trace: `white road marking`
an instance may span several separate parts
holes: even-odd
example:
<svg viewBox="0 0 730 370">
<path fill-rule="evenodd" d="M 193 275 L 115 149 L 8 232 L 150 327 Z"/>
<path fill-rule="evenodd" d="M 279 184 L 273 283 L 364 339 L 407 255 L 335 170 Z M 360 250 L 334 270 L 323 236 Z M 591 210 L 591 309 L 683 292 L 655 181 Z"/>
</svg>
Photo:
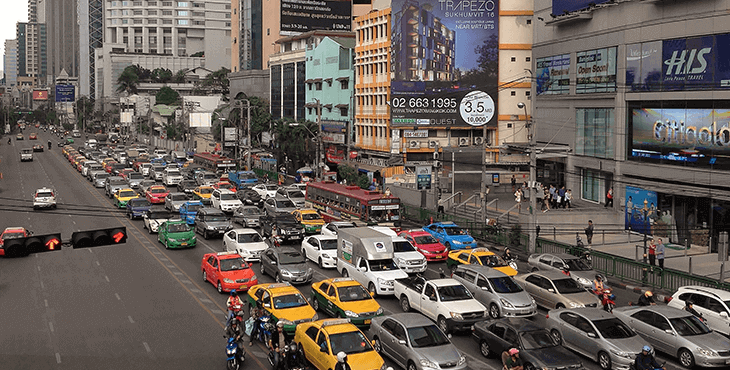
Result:
<svg viewBox="0 0 730 370">
<path fill-rule="evenodd" d="M 110 278 L 109 280 L 108 276 L 105 275 L 105 280 L 108 282 L 110 282 Z"/>
<path fill-rule="evenodd" d="M 37 266 L 37 270 L 40 272 L 41 271 L 41 267 L 39 266 Z"/>
<path fill-rule="evenodd" d="M 40 283 L 41 289 L 45 289 L 43 281 L 40 281 Z"/>
<path fill-rule="evenodd" d="M 53 332 L 54 332 L 54 328 L 52 322 L 47 323 L 49 324 L 50 331 Z"/>
<path fill-rule="evenodd" d="M 59 353 L 55 353 L 57 362 L 59 365 L 61 362 L 61 358 Z"/>
<path fill-rule="evenodd" d="M 148 342 L 143 342 L 143 345 L 148 353 L 152 352 L 151 351 L 151 350 L 148 344 L 146 343 Z"/>
<path fill-rule="evenodd" d="M 131 316 L 128 316 L 128 321 L 129 319 L 130 323 L 134 324 L 135 323 Z"/>
<path fill-rule="evenodd" d="M 48 303 L 46 299 L 44 299 L 44 301 L 45 307 L 49 307 Z"/>
<path fill-rule="evenodd" d="M 120 295 L 119 297 L 118 293 L 115 293 L 115 297 L 119 300 L 121 300 Z"/>
<path fill-rule="evenodd" d="M 100 266 L 100 262 L 98 261 L 95 262 L 97 266 Z"/>
</svg>

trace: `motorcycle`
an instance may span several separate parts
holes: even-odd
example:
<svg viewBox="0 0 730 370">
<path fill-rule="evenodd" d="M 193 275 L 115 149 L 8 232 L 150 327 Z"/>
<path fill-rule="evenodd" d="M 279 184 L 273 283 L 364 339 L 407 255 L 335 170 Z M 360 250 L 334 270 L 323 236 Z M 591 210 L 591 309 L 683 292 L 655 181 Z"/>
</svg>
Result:
<svg viewBox="0 0 730 370">
<path fill-rule="evenodd" d="M 245 351 L 239 348 L 238 344 L 233 337 L 227 339 L 226 349 L 227 361 L 227 370 L 238 370 L 241 366 L 245 360 Z"/>
<path fill-rule="evenodd" d="M 292 343 L 285 346 L 279 353 L 279 359 L 280 363 L 276 367 L 275 360 L 275 352 L 270 349 L 268 356 L 268 361 L 274 370 L 280 369 L 293 370 L 305 370 L 305 364 L 304 355 L 298 349 L 296 343 Z"/>
<path fill-rule="evenodd" d="M 518 271 L 517 260 L 517 258 L 513 256 L 511 257 L 506 257 L 504 258 L 507 265 L 514 269 L 516 271 Z"/>
<path fill-rule="evenodd" d="M 52 144 L 50 140 L 48 143 L 48 149 L 51 150 L 52 148 Z"/>
<path fill-rule="evenodd" d="M 275 325 L 271 321 L 271 317 L 267 315 L 259 318 L 258 325 L 259 325 L 255 339 L 261 342 L 267 346 L 270 340 L 272 334 L 275 329 Z"/>
<path fill-rule="evenodd" d="M 606 288 L 604 289 L 603 289 L 600 295 L 602 305 L 604 310 L 610 313 L 612 313 L 613 308 L 615 308 L 615 296 L 610 288 Z"/>
</svg>

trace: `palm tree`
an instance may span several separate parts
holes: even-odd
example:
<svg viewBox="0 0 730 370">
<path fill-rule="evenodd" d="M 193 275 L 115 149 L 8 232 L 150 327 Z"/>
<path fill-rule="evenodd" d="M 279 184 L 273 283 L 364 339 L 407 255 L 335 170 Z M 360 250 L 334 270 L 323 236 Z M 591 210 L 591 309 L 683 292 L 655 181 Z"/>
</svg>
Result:
<svg viewBox="0 0 730 370">
<path fill-rule="evenodd" d="M 137 73 L 138 66 L 131 66 L 126 67 L 120 75 L 117 80 L 118 87 L 116 92 L 126 92 L 129 94 L 136 94 L 139 81 L 139 76 Z"/>
</svg>

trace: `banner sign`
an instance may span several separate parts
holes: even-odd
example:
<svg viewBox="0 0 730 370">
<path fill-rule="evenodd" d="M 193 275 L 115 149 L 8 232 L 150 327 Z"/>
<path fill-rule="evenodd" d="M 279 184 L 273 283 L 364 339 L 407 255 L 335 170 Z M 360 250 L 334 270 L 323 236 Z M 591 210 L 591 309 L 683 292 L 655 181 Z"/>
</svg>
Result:
<svg viewBox="0 0 730 370">
<path fill-rule="evenodd" d="M 589 8 L 592 4 L 594 5 L 608 2 L 610 0 L 552 0 L 552 14 L 558 16 L 567 13 L 584 9 Z"/>
<path fill-rule="evenodd" d="M 652 221 L 658 219 L 657 202 L 657 192 L 646 190 L 638 187 L 626 186 L 625 193 L 626 198 L 625 209 L 625 229 L 634 231 L 648 235 L 652 235 L 651 227 Z"/>
<path fill-rule="evenodd" d="M 485 0 L 471 2 L 394 0 L 390 3 L 392 8 L 391 27 L 391 69 L 393 77 L 391 84 L 391 127 L 420 125 L 443 127 L 496 125 L 497 110 L 496 95 L 498 88 L 498 72 L 499 40 L 498 36 L 499 0 Z"/>
<path fill-rule="evenodd" d="M 633 159 L 689 165 L 697 165 L 712 166 L 717 169 L 730 168 L 730 109 L 679 109 L 675 108 L 663 109 L 641 108 L 643 109 L 632 109 L 629 122 L 632 134 L 630 155 Z"/>
<path fill-rule="evenodd" d="M 346 128 L 347 122 L 345 121 L 322 120 L 321 120 L 321 130 L 324 132 L 331 132 L 342 133 L 346 132 Z"/>
<path fill-rule="evenodd" d="M 55 85 L 55 102 L 75 102 L 75 85 Z"/>
<path fill-rule="evenodd" d="M 589 93 L 616 92 L 617 48 L 615 47 L 578 52 L 576 54 L 576 94 Z"/>
<path fill-rule="evenodd" d="M 235 142 L 237 137 L 236 128 L 234 127 L 224 127 L 224 141 L 229 142 Z"/>
<path fill-rule="evenodd" d="M 325 0 L 281 0 L 280 29 L 283 34 L 295 32 L 300 33 L 316 30 L 329 30 L 350 31 L 352 22 L 352 8 L 351 1 Z"/>
<path fill-rule="evenodd" d="M 345 142 L 345 135 L 341 133 L 322 132 L 321 134 L 321 138 L 323 142 L 340 144 L 344 144 Z"/>
<path fill-rule="evenodd" d="M 46 90 L 33 90 L 32 95 L 33 100 L 48 100 L 48 91 Z"/>
<path fill-rule="evenodd" d="M 407 138 L 428 138 L 428 130 L 404 130 L 404 137 Z"/>
<path fill-rule="evenodd" d="M 676 91 L 725 89 L 730 88 L 730 49 L 726 47 L 730 44 L 730 33 L 690 38 L 684 38 L 633 44 L 627 46 L 626 67 L 626 80 L 632 91 Z"/>
<path fill-rule="evenodd" d="M 570 78 L 569 71 L 571 62 L 571 58 L 570 54 L 564 54 L 550 57 L 540 58 L 536 59 L 536 83 L 537 81 L 536 91 L 537 95 L 548 94 L 568 94 L 570 90 Z"/>
<path fill-rule="evenodd" d="M 430 166 L 416 166 L 416 170 L 417 178 L 416 180 L 417 184 L 417 190 L 431 189 L 431 185 L 432 167 Z"/>
</svg>

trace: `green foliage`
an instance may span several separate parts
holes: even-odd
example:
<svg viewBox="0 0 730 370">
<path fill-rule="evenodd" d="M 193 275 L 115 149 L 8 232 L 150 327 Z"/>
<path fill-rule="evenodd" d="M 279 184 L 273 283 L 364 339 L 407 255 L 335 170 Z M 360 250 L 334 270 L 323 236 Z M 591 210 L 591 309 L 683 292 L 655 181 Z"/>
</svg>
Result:
<svg viewBox="0 0 730 370">
<path fill-rule="evenodd" d="M 152 71 L 151 75 L 152 79 L 153 82 L 162 83 L 167 83 L 171 81 L 173 77 L 173 73 L 168 69 L 164 68 L 156 68 L 156 69 Z"/>
<path fill-rule="evenodd" d="M 178 83 L 184 83 L 187 70 L 186 69 L 182 69 L 182 70 L 177 71 L 174 77 L 173 78 L 173 82 Z"/>
<path fill-rule="evenodd" d="M 194 53 L 189 56 L 191 57 L 204 57 L 204 51 L 201 51 Z"/>
<path fill-rule="evenodd" d="M 179 102 L 180 96 L 178 92 L 171 88 L 167 86 L 163 86 L 156 94 L 156 100 L 157 104 L 173 105 L 177 105 Z"/>
<path fill-rule="evenodd" d="M 340 179 L 346 180 L 347 184 L 353 184 L 363 189 L 368 189 L 371 183 L 367 175 L 358 173 L 360 172 L 357 169 L 351 166 L 341 164 L 338 167 L 338 175 Z"/>
<path fill-rule="evenodd" d="M 230 82 L 227 76 L 230 70 L 224 67 L 216 71 L 209 74 L 202 83 L 202 86 L 210 88 L 212 93 L 217 93 L 225 95 L 229 95 L 229 86 Z"/>
<path fill-rule="evenodd" d="M 129 65 L 131 66 L 126 67 L 120 75 L 117 80 L 118 87 L 116 92 L 126 92 L 129 94 L 133 94 L 137 92 L 137 90 L 140 78 L 138 72 L 138 66 Z"/>
<path fill-rule="evenodd" d="M 367 175 L 362 174 L 358 176 L 357 182 L 356 185 L 363 189 L 369 189 L 371 182 L 368 177 Z"/>
</svg>

